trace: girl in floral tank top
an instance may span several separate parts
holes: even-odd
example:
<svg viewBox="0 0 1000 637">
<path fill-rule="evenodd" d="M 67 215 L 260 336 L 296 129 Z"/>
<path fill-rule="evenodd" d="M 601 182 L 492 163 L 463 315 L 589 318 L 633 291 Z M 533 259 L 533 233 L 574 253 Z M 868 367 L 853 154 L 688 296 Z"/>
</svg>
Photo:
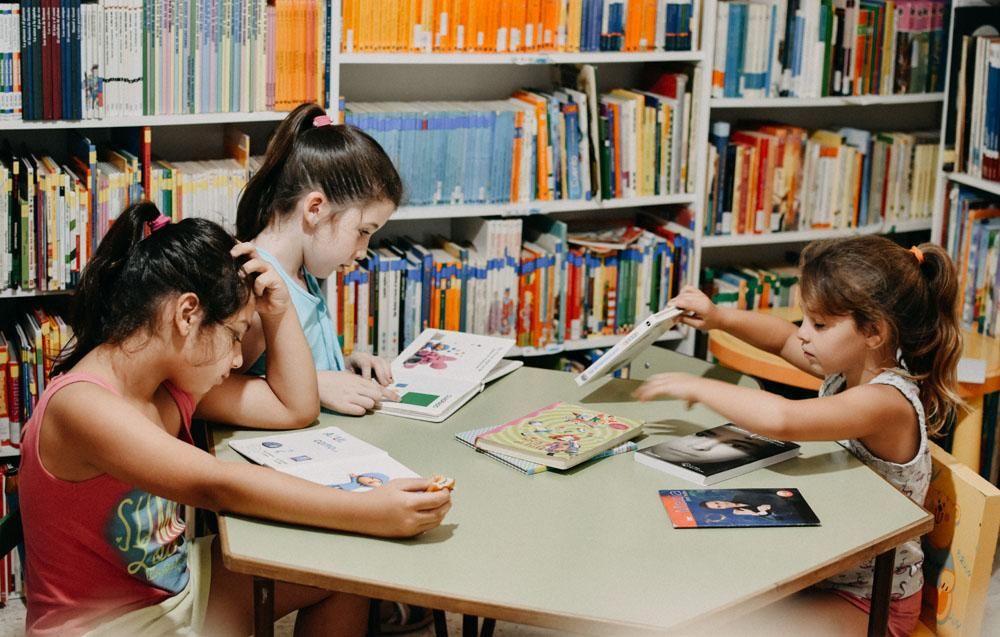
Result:
<svg viewBox="0 0 1000 637">
<path fill-rule="evenodd" d="M 923 505 L 930 479 L 928 436 L 937 432 L 962 403 L 957 394 L 956 370 L 962 347 L 958 315 L 958 285 L 954 265 L 941 247 L 930 243 L 906 249 L 882 236 L 862 236 L 810 243 L 800 255 L 802 326 L 766 314 L 716 307 L 701 291 L 688 286 L 670 303 L 688 312 L 683 321 L 701 330 L 721 329 L 760 349 L 779 356 L 800 369 L 824 379 L 818 398 L 794 401 L 779 396 L 718 381 L 676 373 L 654 375 L 635 392 L 641 400 L 667 394 L 692 403 L 701 402 L 743 428 L 773 438 L 804 441 L 815 440 L 842 441 L 855 456 L 915 502 Z M 889 626 L 892 635 L 909 635 L 919 617 L 923 556 L 918 539 L 906 543 L 896 551 Z M 870 561 L 829 579 L 824 586 L 842 601 L 869 612 L 874 563 Z M 815 627 L 825 620 L 816 613 L 838 613 L 842 621 L 844 609 L 824 598 L 808 616 Z"/>
</svg>

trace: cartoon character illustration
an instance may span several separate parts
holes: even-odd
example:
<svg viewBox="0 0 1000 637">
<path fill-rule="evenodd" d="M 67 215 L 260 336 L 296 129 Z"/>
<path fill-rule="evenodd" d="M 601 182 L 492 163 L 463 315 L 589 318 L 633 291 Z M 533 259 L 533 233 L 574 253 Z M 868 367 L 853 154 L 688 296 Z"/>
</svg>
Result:
<svg viewBox="0 0 1000 637">
<path fill-rule="evenodd" d="M 89 72 L 85 73 L 84 80 L 84 86 L 88 104 L 90 109 L 96 109 L 103 106 L 104 98 L 103 84 L 104 80 L 98 75 L 98 65 L 93 64 Z"/>
<path fill-rule="evenodd" d="M 421 365 L 426 365 L 433 369 L 446 369 L 451 361 L 457 360 L 457 356 L 446 355 L 444 352 L 448 352 L 456 354 L 461 354 L 458 350 L 440 341 L 429 341 L 409 358 L 403 364 L 405 368 L 412 368 Z"/>
<path fill-rule="evenodd" d="M 555 441 L 547 445 L 544 449 L 547 455 L 554 455 L 561 452 L 567 453 L 569 455 L 575 455 L 579 453 L 580 449 L 580 445 L 579 441 L 580 437 L 574 434 L 555 434 L 548 437 Z"/>
<path fill-rule="evenodd" d="M 381 486 L 390 480 L 389 476 L 385 474 L 374 472 L 368 472 L 370 473 L 350 474 L 351 480 L 347 483 L 327 485 L 346 491 L 357 491 L 361 492 L 370 490 Z"/>
<path fill-rule="evenodd" d="M 515 312 L 514 305 L 514 301 L 511 295 L 510 288 L 505 288 L 503 297 L 500 324 L 500 334 L 505 335 L 511 333 L 513 319 Z"/>
</svg>

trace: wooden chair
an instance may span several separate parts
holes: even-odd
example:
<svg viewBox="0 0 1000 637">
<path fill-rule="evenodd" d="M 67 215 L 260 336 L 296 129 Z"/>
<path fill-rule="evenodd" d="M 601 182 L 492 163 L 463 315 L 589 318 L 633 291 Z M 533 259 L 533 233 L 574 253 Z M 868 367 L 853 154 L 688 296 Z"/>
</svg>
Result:
<svg viewBox="0 0 1000 637">
<path fill-rule="evenodd" d="M 932 478 L 925 504 L 926 508 L 935 516 L 935 527 L 923 540 L 925 554 L 922 622 L 914 635 L 975 636 L 980 634 L 993 561 L 1000 529 L 1000 490 L 932 442 Z"/>
</svg>

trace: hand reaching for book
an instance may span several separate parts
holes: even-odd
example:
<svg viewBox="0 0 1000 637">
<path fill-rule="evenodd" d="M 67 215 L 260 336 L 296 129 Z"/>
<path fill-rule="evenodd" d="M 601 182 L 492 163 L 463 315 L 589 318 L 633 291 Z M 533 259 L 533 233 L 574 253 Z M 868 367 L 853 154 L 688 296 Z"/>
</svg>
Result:
<svg viewBox="0 0 1000 637">
<path fill-rule="evenodd" d="M 705 384 L 705 379 L 684 373 L 671 372 L 653 375 L 649 378 L 637 389 L 633 393 L 633 397 L 643 401 L 652 400 L 661 396 L 667 396 L 686 401 L 688 408 L 701 400 L 699 391 Z"/>
<path fill-rule="evenodd" d="M 372 523 L 366 532 L 385 537 L 410 537 L 430 530 L 438 526 L 451 507 L 451 490 L 445 489 L 427 492 L 433 481 L 426 478 L 403 478 L 390 481 L 381 487 L 362 495 L 369 500 L 371 505 Z"/>
<path fill-rule="evenodd" d="M 346 363 L 348 367 L 364 378 L 377 380 L 382 386 L 387 385 L 393 381 L 391 367 L 390 363 L 381 357 L 377 357 L 367 353 L 359 352 L 355 352 L 346 358 Z"/>
<path fill-rule="evenodd" d="M 702 291 L 693 286 L 685 286 L 678 295 L 671 300 L 668 304 L 686 311 L 679 320 L 683 323 L 701 330 L 708 330 L 720 328 L 718 309 Z"/>
<path fill-rule="evenodd" d="M 398 396 L 393 392 L 385 388 L 370 378 L 366 378 L 351 371 L 319 371 L 318 376 L 318 381 L 320 400 L 323 406 L 339 413 L 350 415 L 363 415 L 368 411 L 380 407 L 382 400 L 398 400 Z"/>
</svg>

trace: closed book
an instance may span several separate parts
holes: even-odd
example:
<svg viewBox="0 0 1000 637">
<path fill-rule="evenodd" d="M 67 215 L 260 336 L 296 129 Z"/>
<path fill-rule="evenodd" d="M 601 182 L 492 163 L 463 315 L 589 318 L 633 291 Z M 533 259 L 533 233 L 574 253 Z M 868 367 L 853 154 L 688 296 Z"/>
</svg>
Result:
<svg viewBox="0 0 1000 637">
<path fill-rule="evenodd" d="M 775 440 L 744 430 L 732 424 L 726 424 L 654 445 L 640 450 L 635 455 L 635 460 L 648 466 L 702 485 L 714 484 L 782 461 L 797 456 L 800 450 L 799 444 Z"/>
<path fill-rule="evenodd" d="M 820 526 L 820 521 L 797 488 L 751 488 L 744 489 L 664 490 L 659 491 L 661 500 L 674 528 L 706 528 Z"/>
<path fill-rule="evenodd" d="M 541 408 L 479 435 L 475 441 L 476 447 L 487 451 L 522 459 L 559 469 L 567 469 L 581 463 L 642 433 L 642 424 L 638 421 L 618 417 L 560 401 Z"/>
</svg>

